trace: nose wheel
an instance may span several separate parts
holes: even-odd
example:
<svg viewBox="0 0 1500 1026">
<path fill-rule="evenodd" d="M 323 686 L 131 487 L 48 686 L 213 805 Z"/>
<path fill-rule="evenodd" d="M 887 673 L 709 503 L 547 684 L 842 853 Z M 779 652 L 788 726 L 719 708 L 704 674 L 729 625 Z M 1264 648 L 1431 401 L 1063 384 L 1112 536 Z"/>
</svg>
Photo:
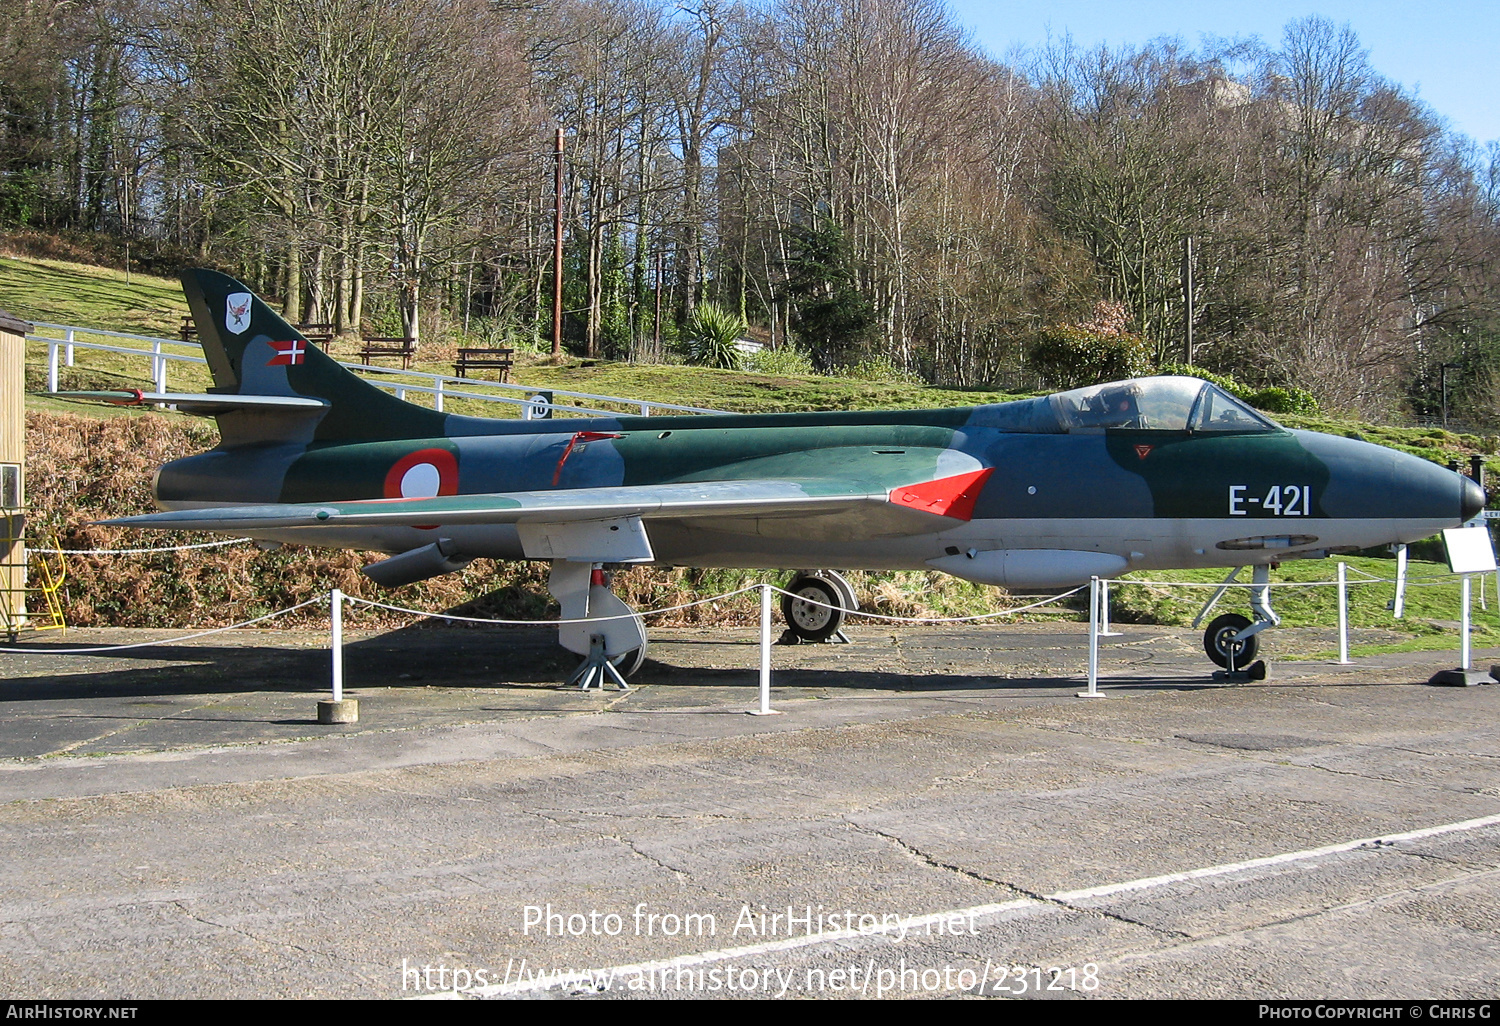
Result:
<svg viewBox="0 0 1500 1026">
<path fill-rule="evenodd" d="M 1204 635 L 1204 646 L 1206 654 L 1216 664 L 1227 669 L 1242 669 L 1255 659 L 1258 649 L 1258 635 L 1252 635 L 1238 641 L 1238 634 L 1252 623 L 1247 617 L 1233 613 L 1220 615 L 1210 623 Z"/>
<path fill-rule="evenodd" d="M 1265 664 L 1256 662 L 1259 645 L 1259 634 L 1267 628 L 1277 626 L 1280 622 L 1270 603 L 1270 566 L 1258 563 L 1253 569 L 1253 580 L 1250 589 L 1251 609 L 1255 616 L 1254 621 L 1242 615 L 1231 613 L 1219 615 L 1210 622 L 1203 636 L 1204 650 L 1211 660 L 1226 671 L 1231 678 L 1248 674 L 1250 679 L 1264 679 Z M 1192 626 L 1197 626 L 1227 590 L 1242 568 L 1238 568 L 1228 576 L 1215 594 L 1205 605 Z"/>
</svg>

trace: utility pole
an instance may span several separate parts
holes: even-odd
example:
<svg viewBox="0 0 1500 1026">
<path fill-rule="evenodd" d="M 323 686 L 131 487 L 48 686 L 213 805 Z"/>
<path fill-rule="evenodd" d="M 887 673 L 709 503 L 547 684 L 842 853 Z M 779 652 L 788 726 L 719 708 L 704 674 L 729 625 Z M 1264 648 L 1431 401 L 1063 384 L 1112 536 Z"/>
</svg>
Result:
<svg viewBox="0 0 1500 1026">
<path fill-rule="evenodd" d="M 1440 372 L 1442 399 L 1442 425 L 1444 429 L 1448 428 L 1449 421 L 1448 386 L 1448 370 L 1462 370 L 1461 364 L 1449 362 L 1441 365 Z"/>
<path fill-rule="evenodd" d="M 552 355 L 554 363 L 560 362 L 562 355 L 563 285 L 563 170 L 564 132 L 562 127 L 557 127 L 555 141 L 554 255 L 554 275 Z"/>
<path fill-rule="evenodd" d="M 1193 239 L 1188 235 L 1184 240 L 1184 251 L 1182 267 L 1182 285 L 1184 297 L 1185 337 L 1185 363 L 1190 366 L 1194 363 L 1194 321 L 1195 317 L 1194 304 L 1193 262 Z"/>
<path fill-rule="evenodd" d="M 653 318 L 653 359 L 662 360 L 661 337 L 662 291 L 664 270 L 662 253 L 659 249 L 656 257 L 654 313 Z"/>
<path fill-rule="evenodd" d="M 122 234 L 124 238 L 124 260 L 125 282 L 128 287 L 131 283 L 130 258 L 130 234 L 131 230 L 130 203 L 130 178 L 128 169 L 123 169 L 121 176 L 122 184 L 121 223 Z"/>
</svg>

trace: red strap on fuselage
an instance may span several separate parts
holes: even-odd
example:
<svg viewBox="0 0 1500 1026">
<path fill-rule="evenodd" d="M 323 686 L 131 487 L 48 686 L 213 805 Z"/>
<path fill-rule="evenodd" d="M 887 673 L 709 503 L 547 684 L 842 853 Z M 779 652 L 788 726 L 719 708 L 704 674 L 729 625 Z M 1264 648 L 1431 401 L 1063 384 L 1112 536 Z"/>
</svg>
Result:
<svg viewBox="0 0 1500 1026">
<path fill-rule="evenodd" d="M 580 431 L 574 433 L 556 465 L 552 484 L 553 488 L 558 486 L 563 467 L 578 442 L 585 442 L 607 439 L 615 439 L 623 436 L 618 433 L 612 433 L 592 431 Z"/>
</svg>

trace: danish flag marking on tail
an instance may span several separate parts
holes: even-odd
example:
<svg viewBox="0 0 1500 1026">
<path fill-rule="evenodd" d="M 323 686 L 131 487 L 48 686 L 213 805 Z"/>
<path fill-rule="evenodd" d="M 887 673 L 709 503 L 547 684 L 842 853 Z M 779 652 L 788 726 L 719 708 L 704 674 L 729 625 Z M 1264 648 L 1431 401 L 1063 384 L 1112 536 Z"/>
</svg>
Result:
<svg viewBox="0 0 1500 1026">
<path fill-rule="evenodd" d="M 272 341 L 270 344 L 277 354 L 267 363 L 267 366 L 288 365 L 297 365 L 302 363 L 306 352 L 307 343 L 299 338 L 285 341 Z"/>
<path fill-rule="evenodd" d="M 252 297 L 251 293 L 231 293 L 226 298 L 226 307 L 225 322 L 227 330 L 235 334 L 240 334 L 246 331 L 250 326 Z"/>
</svg>

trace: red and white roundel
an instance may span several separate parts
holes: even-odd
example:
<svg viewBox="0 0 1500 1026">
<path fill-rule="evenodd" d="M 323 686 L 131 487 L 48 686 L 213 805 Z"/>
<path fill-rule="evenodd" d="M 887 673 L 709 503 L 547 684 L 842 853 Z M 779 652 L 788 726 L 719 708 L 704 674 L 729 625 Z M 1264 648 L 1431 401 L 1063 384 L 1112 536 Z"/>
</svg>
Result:
<svg viewBox="0 0 1500 1026">
<path fill-rule="evenodd" d="M 410 453 L 394 464 L 384 479 L 384 495 L 388 498 L 414 498 L 458 494 L 459 474 L 455 456 L 447 450 L 431 448 Z"/>
</svg>

